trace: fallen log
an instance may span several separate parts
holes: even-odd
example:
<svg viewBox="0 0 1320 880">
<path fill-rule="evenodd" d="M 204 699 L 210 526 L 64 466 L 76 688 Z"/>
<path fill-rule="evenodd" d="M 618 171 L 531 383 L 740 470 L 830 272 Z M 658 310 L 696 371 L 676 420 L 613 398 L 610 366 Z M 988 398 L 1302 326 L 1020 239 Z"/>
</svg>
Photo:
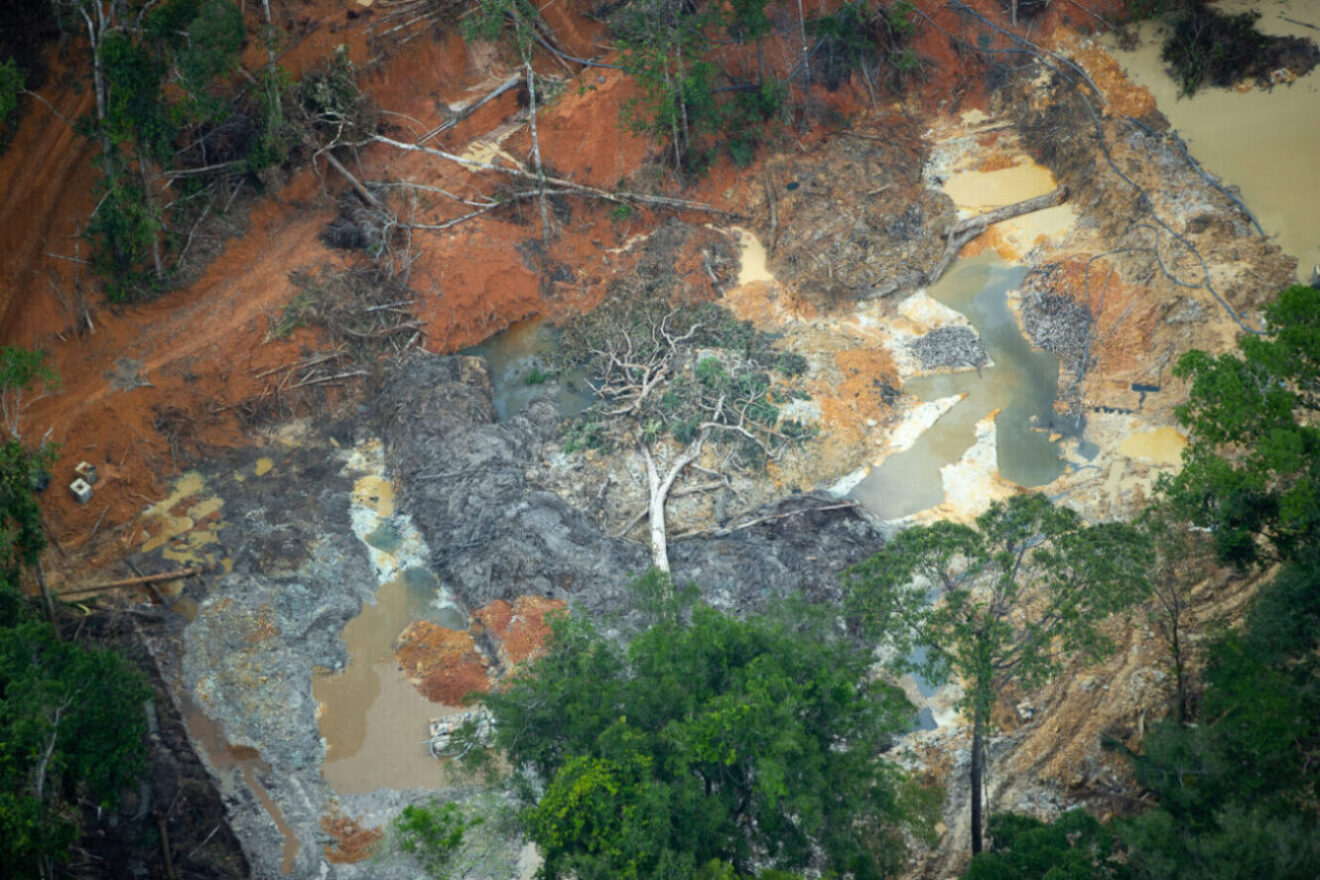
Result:
<svg viewBox="0 0 1320 880">
<path fill-rule="evenodd" d="M 426 132 L 417 143 L 423 144 L 444 132 L 452 128 L 494 99 L 522 83 L 522 74 L 518 73 L 508 78 L 480 99 L 459 110 L 452 116 L 430 131 Z"/>
<path fill-rule="evenodd" d="M 319 154 L 325 158 L 329 166 L 338 172 L 369 205 L 387 214 L 390 213 L 383 203 L 367 189 L 365 185 L 354 175 L 327 149 Z"/>
<path fill-rule="evenodd" d="M 152 584 L 158 582 L 179 579 L 194 575 L 203 573 L 207 570 L 206 566 L 194 566 L 184 569 L 112 581 L 81 587 L 75 590 L 62 591 L 56 594 L 60 599 L 90 594 L 104 590 L 130 586 Z"/>
<path fill-rule="evenodd" d="M 1051 192 L 958 221 L 944 235 L 947 241 L 945 251 L 936 266 L 926 274 L 925 285 L 934 285 L 947 270 L 963 246 L 992 225 L 1000 222 L 1055 206 L 1066 200 L 1068 194 L 1066 186 L 1060 186 Z"/>
<path fill-rule="evenodd" d="M 434 148 L 402 142 L 377 134 L 372 136 L 372 140 L 406 151 L 419 152 L 452 162 L 475 171 L 488 171 L 535 183 L 560 187 L 572 194 L 622 204 L 628 203 L 685 210 L 699 211 L 737 218 L 737 214 L 695 201 L 623 191 L 612 192 L 547 175 L 542 179 L 535 174 L 517 169 L 471 159 Z"/>
</svg>

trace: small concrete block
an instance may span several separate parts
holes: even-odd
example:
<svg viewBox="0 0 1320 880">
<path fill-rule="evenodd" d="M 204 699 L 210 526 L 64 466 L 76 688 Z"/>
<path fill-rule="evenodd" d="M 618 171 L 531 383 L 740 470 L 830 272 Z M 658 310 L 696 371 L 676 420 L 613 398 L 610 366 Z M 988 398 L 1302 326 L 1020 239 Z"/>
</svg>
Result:
<svg viewBox="0 0 1320 880">
<path fill-rule="evenodd" d="M 96 466 L 84 461 L 78 464 L 75 468 L 76 474 L 89 485 L 94 485 L 98 480 L 98 475 Z"/>
<path fill-rule="evenodd" d="M 91 486 L 84 479 L 80 478 L 73 481 L 69 486 L 70 491 L 79 503 L 86 503 L 91 500 L 93 494 Z"/>
</svg>

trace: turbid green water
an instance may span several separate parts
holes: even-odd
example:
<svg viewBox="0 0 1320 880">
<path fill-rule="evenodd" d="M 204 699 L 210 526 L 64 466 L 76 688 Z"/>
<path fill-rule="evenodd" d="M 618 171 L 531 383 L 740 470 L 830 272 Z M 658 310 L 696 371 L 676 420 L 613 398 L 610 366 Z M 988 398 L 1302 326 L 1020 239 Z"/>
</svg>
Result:
<svg viewBox="0 0 1320 880">
<path fill-rule="evenodd" d="M 1007 292 L 1017 287 L 1025 276 L 1026 267 L 1012 266 L 992 254 L 961 261 L 928 293 L 934 299 L 964 314 L 982 339 L 994 365 L 975 372 L 941 374 L 908 381 L 904 389 L 924 402 L 961 394 L 967 395 L 917 440 L 909 451 L 890 456 L 858 485 L 851 495 L 879 517 L 892 520 L 938 505 L 944 497 L 939 469 L 958 460 L 973 445 L 976 423 L 996 409 L 998 468 L 1004 478 L 1028 488 L 1049 483 L 1065 470 L 1058 443 L 1049 441 L 1049 430 L 1054 418 L 1053 403 L 1057 395 L 1058 357 L 1031 349 L 1007 305 Z"/>
<path fill-rule="evenodd" d="M 519 322 L 464 352 L 468 355 L 484 357 L 489 365 L 493 390 L 493 402 L 498 421 L 505 421 L 518 414 L 536 397 L 546 397 L 554 402 L 562 416 L 576 415 L 590 405 L 593 399 L 582 370 L 564 370 L 556 372 L 552 366 L 554 352 L 558 343 L 557 334 L 551 325 L 539 318 Z"/>
<path fill-rule="evenodd" d="M 390 520 L 382 520 L 372 531 L 364 536 L 363 540 L 372 547 L 386 553 L 390 553 L 398 549 L 402 541 L 402 535 Z"/>
<path fill-rule="evenodd" d="M 436 576 L 426 568 L 412 567 L 404 570 L 402 574 L 406 592 L 406 609 L 410 620 L 428 619 L 440 625 L 451 629 L 462 630 L 468 627 L 467 617 L 455 606 L 442 589 Z"/>
</svg>

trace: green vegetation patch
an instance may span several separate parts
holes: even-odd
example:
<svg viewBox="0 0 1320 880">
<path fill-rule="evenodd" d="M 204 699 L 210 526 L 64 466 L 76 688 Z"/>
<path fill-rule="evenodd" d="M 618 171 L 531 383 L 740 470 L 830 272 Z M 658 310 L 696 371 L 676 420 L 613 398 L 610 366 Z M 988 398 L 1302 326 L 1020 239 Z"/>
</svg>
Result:
<svg viewBox="0 0 1320 880">
<path fill-rule="evenodd" d="M 798 605 L 764 617 L 739 619 L 699 604 L 689 608 L 692 592 L 667 602 L 666 575 L 653 571 L 637 586 L 653 622 L 624 647 L 578 616 L 556 619 L 548 653 L 485 703 L 496 719 L 496 746 L 504 750 L 510 766 L 524 769 L 516 780 L 526 805 L 522 824 L 545 856 L 544 878 L 782 877 L 817 863 L 840 876 L 875 878 L 893 875 L 904 863 L 903 829 L 927 821 L 934 798 L 920 796 L 884 753 L 892 739 L 913 723 L 913 709 L 898 689 L 873 679 L 869 649 L 839 635 L 828 617 Z"/>
<path fill-rule="evenodd" d="M 1244 81 L 1253 80 L 1262 85 L 1270 85 L 1273 72 L 1286 68 L 1299 77 L 1320 63 L 1320 49 L 1313 40 L 1292 36 L 1271 36 L 1261 33 L 1256 26 L 1262 14 L 1254 10 L 1234 14 L 1226 13 L 1205 2 L 1187 2 L 1171 14 L 1168 22 L 1170 30 L 1161 53 L 1162 60 L 1168 64 L 1184 95 L 1189 97 L 1205 85 L 1228 87 Z"/>
</svg>

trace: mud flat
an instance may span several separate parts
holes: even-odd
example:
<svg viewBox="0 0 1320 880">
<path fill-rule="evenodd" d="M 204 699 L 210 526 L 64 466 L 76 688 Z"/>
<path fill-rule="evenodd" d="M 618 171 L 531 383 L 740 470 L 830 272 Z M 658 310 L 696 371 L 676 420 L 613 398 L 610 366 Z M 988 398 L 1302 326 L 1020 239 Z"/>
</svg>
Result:
<svg viewBox="0 0 1320 880">
<path fill-rule="evenodd" d="M 1268 235 L 1272 235 L 1285 252 L 1299 259 L 1299 276 L 1309 281 L 1313 267 L 1320 265 L 1320 213 L 1315 204 L 1320 189 L 1320 163 L 1315 160 L 1315 145 L 1320 143 L 1320 67 L 1290 83 L 1285 80 L 1267 91 L 1253 86 L 1241 89 L 1203 88 L 1190 98 L 1180 97 L 1178 84 L 1166 71 L 1160 56 L 1163 36 L 1158 25 L 1149 22 L 1139 29 L 1141 44 L 1134 50 L 1121 50 L 1113 38 L 1106 38 L 1105 45 L 1121 64 L 1131 80 L 1151 91 L 1158 107 L 1184 139 L 1202 166 L 1229 186 L 1235 186 Z M 1220 0 L 1215 7 L 1228 14 L 1252 9 L 1263 13 L 1257 27 L 1265 34 L 1316 39 L 1320 33 L 1297 22 L 1301 20 L 1320 28 L 1320 7 L 1286 0 Z"/>
</svg>

